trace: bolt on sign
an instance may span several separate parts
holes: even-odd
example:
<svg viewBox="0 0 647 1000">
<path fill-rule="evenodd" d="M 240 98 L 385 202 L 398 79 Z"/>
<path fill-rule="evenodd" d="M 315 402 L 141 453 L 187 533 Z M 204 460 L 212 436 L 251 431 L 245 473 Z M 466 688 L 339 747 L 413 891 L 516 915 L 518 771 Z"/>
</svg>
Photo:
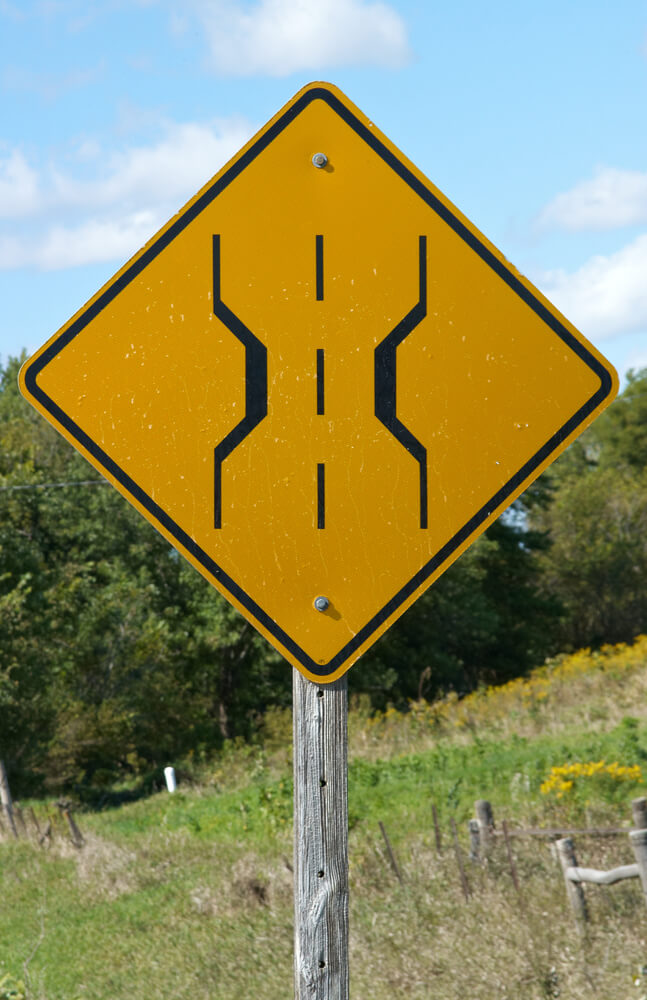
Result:
<svg viewBox="0 0 647 1000">
<path fill-rule="evenodd" d="M 336 87 L 316 82 L 302 89 L 113 279 L 27 362 L 21 374 L 22 390 L 39 411 L 298 669 L 311 680 L 332 681 L 342 674 L 609 403 L 618 388 L 614 369 Z"/>
</svg>

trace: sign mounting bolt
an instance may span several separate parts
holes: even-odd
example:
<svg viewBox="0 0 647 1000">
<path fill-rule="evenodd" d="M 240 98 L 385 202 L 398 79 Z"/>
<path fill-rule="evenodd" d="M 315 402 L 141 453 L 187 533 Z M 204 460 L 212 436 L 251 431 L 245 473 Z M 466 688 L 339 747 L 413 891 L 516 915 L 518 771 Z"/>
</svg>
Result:
<svg viewBox="0 0 647 1000">
<path fill-rule="evenodd" d="M 330 606 L 330 602 L 328 598 L 324 596 L 317 596 L 314 601 L 314 606 L 317 611 L 323 612 L 327 610 Z"/>
<path fill-rule="evenodd" d="M 328 162 L 328 157 L 323 152 L 318 152 L 313 155 L 312 160 L 313 165 L 318 168 L 324 168 Z"/>
</svg>

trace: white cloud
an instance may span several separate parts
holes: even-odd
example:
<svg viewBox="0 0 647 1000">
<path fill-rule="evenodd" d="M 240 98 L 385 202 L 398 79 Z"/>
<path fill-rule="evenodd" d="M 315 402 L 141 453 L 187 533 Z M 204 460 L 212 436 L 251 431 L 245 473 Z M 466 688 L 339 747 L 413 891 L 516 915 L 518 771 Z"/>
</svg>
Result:
<svg viewBox="0 0 647 1000">
<path fill-rule="evenodd" d="M 30 166 L 21 151 L 13 149 L 5 158 L 0 157 L 0 218 L 14 217 L 32 213 L 37 208 L 39 196 L 38 191 L 38 177 L 36 171 Z"/>
<path fill-rule="evenodd" d="M 59 269 L 96 262 L 127 259 L 203 185 L 207 182 L 251 135 L 252 127 L 241 119 L 210 123 L 166 123 L 162 138 L 150 145 L 134 147 L 106 156 L 97 143 L 87 139 L 77 149 L 72 166 L 50 165 L 37 170 L 16 149 L 0 162 L 0 215 L 6 222 L 0 244 L 0 269 L 22 268 Z"/>
<path fill-rule="evenodd" d="M 647 234 L 643 234 L 613 255 L 593 257 L 572 274 L 562 270 L 546 273 L 535 282 L 548 297 L 590 339 L 603 339 L 647 328 Z"/>
<path fill-rule="evenodd" d="M 127 258 L 148 239 L 164 220 L 158 218 L 151 212 L 141 212 L 134 215 L 112 220 L 106 219 L 93 219 L 76 226 L 53 225 L 40 239 L 19 239 L 10 237 L 0 240 L 0 269 L 12 269 L 29 266 L 44 270 L 55 270 L 115 259 Z"/>
<path fill-rule="evenodd" d="M 351 65 L 373 65 L 397 68 L 409 61 L 410 54 L 404 22 L 398 13 L 386 3 L 367 0 L 260 0 L 252 5 L 229 0 L 196 0 L 195 5 L 205 30 L 214 68 L 218 73 L 239 76 L 262 74 L 278 77 L 300 71 Z"/>
<path fill-rule="evenodd" d="M 630 354 L 626 360 L 623 367 L 623 374 L 630 370 L 638 371 L 647 368 L 647 347 Z"/>
<path fill-rule="evenodd" d="M 247 122 L 222 122 L 214 126 L 191 123 L 170 126 L 163 139 L 154 145 L 137 147 L 107 156 L 100 176 L 88 181 L 82 181 L 57 171 L 53 176 L 55 199 L 60 205 L 95 208 L 118 203 L 132 205 L 171 200 L 184 199 L 193 194 L 239 149 L 249 137 L 251 130 Z M 84 145 L 83 152 L 86 157 L 91 147 Z"/>
<path fill-rule="evenodd" d="M 603 230 L 647 222 L 647 172 L 633 171 L 601 166 L 592 178 L 579 183 L 569 191 L 558 194 L 541 212 L 537 221 L 540 228 L 559 228 L 573 231 L 592 230 Z"/>
</svg>

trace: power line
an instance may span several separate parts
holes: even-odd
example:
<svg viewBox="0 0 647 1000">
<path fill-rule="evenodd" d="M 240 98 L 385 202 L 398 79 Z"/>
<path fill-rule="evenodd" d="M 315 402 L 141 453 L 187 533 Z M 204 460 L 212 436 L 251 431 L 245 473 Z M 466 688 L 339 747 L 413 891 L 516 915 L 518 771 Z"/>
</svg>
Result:
<svg viewBox="0 0 647 1000">
<path fill-rule="evenodd" d="M 4 492 L 9 491 L 56 488 L 75 486 L 83 486 L 110 485 L 106 480 L 102 480 L 92 481 L 88 480 L 86 481 L 70 481 L 54 483 L 47 483 L 29 484 L 9 486 L 0 486 L 0 491 Z"/>
</svg>

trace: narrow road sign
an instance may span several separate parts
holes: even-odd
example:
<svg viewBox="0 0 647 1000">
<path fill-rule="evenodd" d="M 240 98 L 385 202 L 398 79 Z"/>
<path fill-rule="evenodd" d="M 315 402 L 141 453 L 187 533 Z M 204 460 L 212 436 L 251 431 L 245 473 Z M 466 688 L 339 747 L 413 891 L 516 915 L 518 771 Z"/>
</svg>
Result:
<svg viewBox="0 0 647 1000">
<path fill-rule="evenodd" d="M 618 379 L 609 364 L 344 95 L 331 85 L 316 83 L 302 89 L 22 370 L 23 393 L 145 517 L 310 680 L 332 681 L 342 674 L 614 397 Z"/>
</svg>

